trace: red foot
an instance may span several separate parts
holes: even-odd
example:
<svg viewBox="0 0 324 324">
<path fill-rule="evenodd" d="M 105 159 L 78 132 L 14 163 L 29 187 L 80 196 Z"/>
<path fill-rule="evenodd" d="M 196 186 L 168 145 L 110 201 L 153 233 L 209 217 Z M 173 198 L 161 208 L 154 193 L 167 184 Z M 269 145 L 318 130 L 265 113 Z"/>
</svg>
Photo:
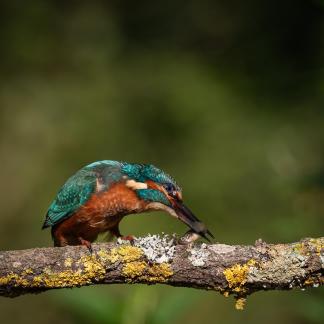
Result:
<svg viewBox="0 0 324 324">
<path fill-rule="evenodd" d="M 134 241 L 134 237 L 132 235 L 128 235 L 126 236 L 121 236 L 120 238 L 123 240 Z"/>
<path fill-rule="evenodd" d="M 88 248 L 89 251 L 92 255 L 93 251 L 92 247 L 91 242 L 88 241 L 80 237 L 79 236 L 80 243 Z"/>
<path fill-rule="evenodd" d="M 133 244 L 135 239 L 132 235 L 128 235 L 126 236 L 121 236 L 120 239 L 124 240 L 129 241 L 132 246 Z"/>
</svg>

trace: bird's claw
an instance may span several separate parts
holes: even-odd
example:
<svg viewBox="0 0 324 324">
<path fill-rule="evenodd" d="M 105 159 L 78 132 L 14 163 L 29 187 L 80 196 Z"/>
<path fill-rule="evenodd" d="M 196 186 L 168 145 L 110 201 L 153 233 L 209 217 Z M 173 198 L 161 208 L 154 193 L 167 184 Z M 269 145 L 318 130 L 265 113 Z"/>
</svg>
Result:
<svg viewBox="0 0 324 324">
<path fill-rule="evenodd" d="M 129 243 L 133 246 L 135 242 L 135 237 L 131 235 L 126 235 L 128 236 L 121 236 L 120 239 L 124 241 L 129 241 Z"/>
<path fill-rule="evenodd" d="M 93 249 L 91 244 L 92 243 L 80 237 L 79 238 L 79 239 L 81 243 L 81 245 L 82 245 L 88 248 L 89 251 L 92 256 L 93 253 Z"/>
</svg>

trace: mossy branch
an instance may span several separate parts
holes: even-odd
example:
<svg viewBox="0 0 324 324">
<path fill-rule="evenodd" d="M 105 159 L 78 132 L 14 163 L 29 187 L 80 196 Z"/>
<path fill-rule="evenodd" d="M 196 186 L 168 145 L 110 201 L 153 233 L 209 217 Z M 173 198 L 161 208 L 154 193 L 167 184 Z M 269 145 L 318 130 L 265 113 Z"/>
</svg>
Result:
<svg viewBox="0 0 324 324">
<path fill-rule="evenodd" d="M 59 248 L 38 248 L 25 250 L 0 252 L 0 296 L 13 297 L 29 293 L 38 293 L 46 290 L 97 284 L 136 283 L 155 284 L 159 283 L 174 286 L 179 286 L 218 291 L 227 296 L 233 293 L 238 300 L 237 307 L 241 307 L 246 296 L 256 291 L 278 289 L 286 290 L 296 288 L 317 287 L 324 284 L 324 238 L 313 239 L 308 238 L 296 243 L 284 244 L 268 244 L 259 240 L 252 246 L 246 246 L 218 244 L 197 244 L 191 247 L 173 244 L 175 239 L 164 236 L 155 235 L 137 239 L 133 246 L 123 242 L 93 244 L 93 255 L 83 246 L 70 246 Z"/>
</svg>

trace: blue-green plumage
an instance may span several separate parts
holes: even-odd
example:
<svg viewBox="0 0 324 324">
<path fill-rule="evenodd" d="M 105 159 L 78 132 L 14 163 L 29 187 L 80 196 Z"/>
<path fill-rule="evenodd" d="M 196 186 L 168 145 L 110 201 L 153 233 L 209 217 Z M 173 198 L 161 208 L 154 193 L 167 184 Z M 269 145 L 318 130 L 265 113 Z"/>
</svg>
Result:
<svg viewBox="0 0 324 324">
<path fill-rule="evenodd" d="M 136 180 L 137 181 L 143 182 L 147 180 L 150 180 L 160 184 L 166 184 L 170 183 L 174 185 L 176 189 L 177 190 L 181 190 L 179 186 L 178 186 L 173 178 L 161 170 L 150 164 L 139 164 L 123 163 L 122 166 L 122 171 L 126 174 L 131 178 Z"/>
<path fill-rule="evenodd" d="M 49 208 L 43 228 L 50 226 L 52 226 L 66 218 L 81 206 L 88 200 L 91 194 L 95 191 L 96 183 L 96 178 L 94 174 L 85 170 L 81 170 L 70 178 L 67 181 L 58 193 L 57 196 L 50 206 Z"/>
<path fill-rule="evenodd" d="M 137 193 L 140 198 L 146 201 L 153 202 L 158 202 L 163 204 L 167 206 L 171 206 L 171 204 L 164 194 L 161 192 L 157 190 L 149 189 L 140 189 L 136 191 L 138 192 Z"/>
<path fill-rule="evenodd" d="M 54 225 L 62 221 L 74 212 L 85 203 L 96 190 L 97 180 L 102 184 L 101 191 L 108 189 L 111 184 L 119 181 L 124 176 L 130 179 L 142 182 L 149 180 L 162 184 L 167 183 L 173 183 L 179 191 L 180 189 L 172 178 L 161 170 L 152 165 L 130 163 L 107 160 L 103 160 L 92 163 L 84 167 L 71 177 L 67 181 L 59 191 L 56 198 L 49 207 L 43 227 L 44 228 Z M 160 191 L 154 190 L 138 190 L 138 196 L 143 199 L 149 201 L 157 201 L 168 205 L 169 201 Z"/>
<path fill-rule="evenodd" d="M 43 227 L 44 228 L 54 225 L 62 221 L 73 213 L 85 203 L 86 203 L 92 194 L 96 191 L 97 185 L 97 181 L 101 181 L 103 185 L 100 190 L 104 190 L 108 188 L 110 184 L 120 180 L 123 174 L 121 171 L 121 163 L 114 161 L 106 161 L 101 161 L 90 164 L 80 170 L 67 180 L 67 181 L 60 190 L 55 199 L 49 207 Z"/>
<path fill-rule="evenodd" d="M 56 228 L 67 219 L 73 219 L 72 215 L 77 215 L 82 206 L 87 204 L 92 196 L 96 196 L 98 206 L 110 206 L 109 211 L 100 209 L 101 216 L 103 221 L 107 222 L 106 226 L 116 226 L 112 223 L 109 225 L 115 218 L 110 218 L 113 220 L 105 220 L 105 212 L 118 218 L 118 214 L 122 210 L 122 214 L 133 213 L 154 209 L 164 210 L 183 221 L 195 232 L 202 236 L 206 237 L 206 233 L 211 235 L 204 225 L 200 222 L 182 202 L 181 189 L 169 175 L 152 165 L 121 162 L 109 160 L 104 160 L 92 163 L 84 167 L 67 180 L 58 193 L 56 197 L 49 207 L 43 227 L 44 228 L 51 226 Z M 81 236 L 76 236 L 70 228 L 77 225 L 70 225 L 68 235 L 64 232 L 52 231 L 53 235 L 58 235 L 54 242 L 59 245 L 72 244 L 84 241 Z M 115 195 L 109 203 L 110 191 L 114 184 L 121 184 L 123 189 L 119 189 L 117 199 Z M 102 223 L 101 220 L 89 226 L 89 230 L 93 231 L 97 225 Z M 89 214 L 86 221 L 90 221 L 91 217 L 95 217 Z M 73 224 L 80 224 L 80 219 L 77 219 Z M 118 230 L 111 229 L 119 234 L 118 226 L 118 221 L 116 225 Z M 132 205 L 129 205 L 125 199 L 130 199 Z M 99 195 L 102 193 L 109 193 L 109 196 Z M 96 236 L 93 232 L 91 238 Z M 111 210 L 115 205 L 116 210 Z M 98 227 L 98 232 L 103 229 Z M 133 198 L 135 192 L 137 198 Z M 91 208 L 97 208 L 94 204 Z"/>
</svg>

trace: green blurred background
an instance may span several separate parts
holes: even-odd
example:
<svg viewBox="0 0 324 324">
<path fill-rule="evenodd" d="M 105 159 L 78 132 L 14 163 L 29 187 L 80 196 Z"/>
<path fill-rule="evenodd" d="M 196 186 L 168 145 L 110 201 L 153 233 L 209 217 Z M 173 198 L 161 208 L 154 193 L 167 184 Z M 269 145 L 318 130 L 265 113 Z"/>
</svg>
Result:
<svg viewBox="0 0 324 324">
<path fill-rule="evenodd" d="M 217 241 L 230 244 L 251 244 L 260 237 L 267 242 L 290 242 L 305 237 L 323 236 L 324 226 L 324 0 L 248 1 L 140 1 L 11 1 L 0 2 L 0 34 L 2 42 L 0 54 L 0 172 L 1 184 L 0 249 L 20 249 L 52 245 L 49 231 L 40 230 L 48 206 L 67 177 L 86 164 L 102 158 L 155 164 L 175 177 L 184 189 L 184 199 L 195 213 L 208 224 Z M 211 292 L 160 286 L 120 285 L 53 291 L 39 295 L 0 300 L 1 323 L 152 323 L 156 324 L 173 323 L 324 323 L 323 288 L 290 292 L 262 292 L 249 297 L 245 312 L 235 311 L 233 300 Z M 187 227 L 162 213 L 126 217 L 121 225 L 122 233 L 138 235 L 149 233 L 185 233 Z"/>
</svg>

